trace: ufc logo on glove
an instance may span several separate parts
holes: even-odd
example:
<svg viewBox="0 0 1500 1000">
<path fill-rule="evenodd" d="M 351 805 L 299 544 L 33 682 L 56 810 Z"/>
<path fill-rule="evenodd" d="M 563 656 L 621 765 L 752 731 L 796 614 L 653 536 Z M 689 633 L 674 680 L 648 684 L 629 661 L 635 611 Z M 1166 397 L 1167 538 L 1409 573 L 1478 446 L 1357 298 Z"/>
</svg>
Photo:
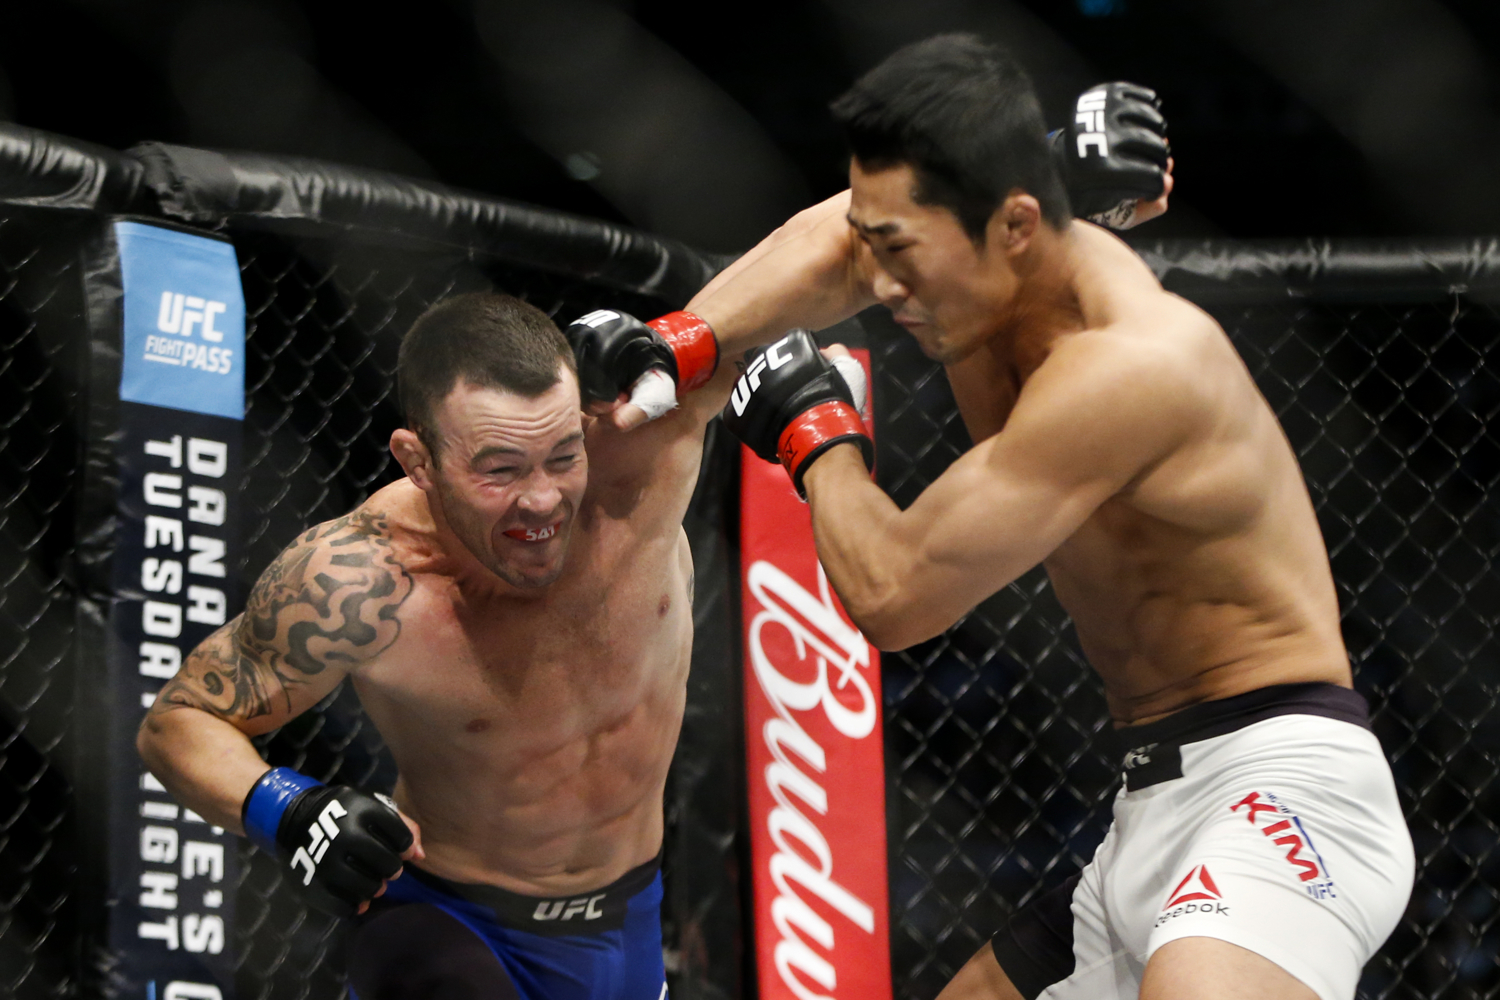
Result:
<svg viewBox="0 0 1500 1000">
<path fill-rule="evenodd" d="M 1105 110 L 1107 99 L 1107 94 L 1103 89 L 1086 92 L 1077 99 L 1075 121 L 1080 129 L 1076 139 L 1077 153 L 1080 158 L 1087 157 L 1089 147 L 1097 147 L 1099 157 L 1107 156 L 1109 151 L 1108 141 L 1105 132 Z"/>
<path fill-rule="evenodd" d="M 338 837 L 340 830 L 336 820 L 347 815 L 347 810 L 336 800 L 331 800 L 318 816 L 317 821 L 308 827 L 310 839 L 307 845 L 296 850 L 290 862 L 292 868 L 304 867 L 306 872 L 302 884 L 309 885 L 316 873 L 317 865 L 323 858 L 332 841 Z"/>
<path fill-rule="evenodd" d="M 773 372 L 793 360 L 792 335 L 773 344 L 762 354 L 751 362 L 737 383 L 732 393 L 731 400 L 736 416 L 742 416 L 751 394 L 761 386 L 761 373 L 768 369 Z"/>
</svg>

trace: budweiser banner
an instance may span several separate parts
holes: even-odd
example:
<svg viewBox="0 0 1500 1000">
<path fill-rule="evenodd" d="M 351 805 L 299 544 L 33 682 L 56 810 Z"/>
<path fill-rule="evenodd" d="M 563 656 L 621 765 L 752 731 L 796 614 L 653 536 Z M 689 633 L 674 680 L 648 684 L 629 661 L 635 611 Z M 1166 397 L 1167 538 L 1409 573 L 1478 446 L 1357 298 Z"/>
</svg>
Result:
<svg viewBox="0 0 1500 1000">
<path fill-rule="evenodd" d="M 849 621 L 816 558 L 808 508 L 797 498 L 783 469 L 742 449 L 742 580 L 745 638 L 745 699 L 756 963 L 761 1000 L 888 1000 L 892 992 L 889 952 L 881 692 L 878 653 Z M 856 353 L 868 369 L 868 355 Z"/>
</svg>

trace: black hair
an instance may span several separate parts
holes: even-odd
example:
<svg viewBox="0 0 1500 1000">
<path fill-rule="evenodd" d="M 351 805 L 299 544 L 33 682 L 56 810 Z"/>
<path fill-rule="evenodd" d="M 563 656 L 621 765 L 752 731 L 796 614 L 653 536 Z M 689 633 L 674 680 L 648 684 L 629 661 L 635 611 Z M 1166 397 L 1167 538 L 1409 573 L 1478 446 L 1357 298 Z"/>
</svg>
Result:
<svg viewBox="0 0 1500 1000">
<path fill-rule="evenodd" d="M 538 397 L 560 382 L 560 366 L 577 372 L 573 353 L 563 334 L 545 312 L 519 299 L 499 292 L 474 292 L 453 296 L 432 306 L 418 318 L 400 343 L 397 368 L 398 395 L 408 426 L 417 433 L 437 463 L 438 449 L 433 424 L 435 410 L 461 380 L 479 387 L 500 389 L 530 398 Z"/>
<path fill-rule="evenodd" d="M 1005 50 L 969 34 L 939 35 L 900 49 L 862 77 L 830 107 L 862 169 L 876 171 L 903 164 L 911 165 L 918 179 L 915 201 L 950 209 L 975 244 L 982 246 L 990 217 L 1012 191 L 1019 188 L 1037 198 L 1044 220 L 1061 229 L 1072 218 L 1066 191 L 1049 153 L 1042 113 L 1029 77 Z"/>
</svg>

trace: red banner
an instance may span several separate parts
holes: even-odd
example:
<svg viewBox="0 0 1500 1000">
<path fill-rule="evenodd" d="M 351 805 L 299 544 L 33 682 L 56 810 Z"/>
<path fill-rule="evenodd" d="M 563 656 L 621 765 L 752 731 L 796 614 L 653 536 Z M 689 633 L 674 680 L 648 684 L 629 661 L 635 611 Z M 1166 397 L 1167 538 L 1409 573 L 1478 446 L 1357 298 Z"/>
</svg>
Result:
<svg viewBox="0 0 1500 1000">
<path fill-rule="evenodd" d="M 816 558 L 808 508 L 798 499 L 783 468 L 742 451 L 742 541 L 746 730 L 757 968 L 760 1000 L 888 1000 L 892 993 L 889 951 L 881 693 L 878 653 L 851 624 Z M 855 352 L 868 371 L 868 352 Z"/>
</svg>

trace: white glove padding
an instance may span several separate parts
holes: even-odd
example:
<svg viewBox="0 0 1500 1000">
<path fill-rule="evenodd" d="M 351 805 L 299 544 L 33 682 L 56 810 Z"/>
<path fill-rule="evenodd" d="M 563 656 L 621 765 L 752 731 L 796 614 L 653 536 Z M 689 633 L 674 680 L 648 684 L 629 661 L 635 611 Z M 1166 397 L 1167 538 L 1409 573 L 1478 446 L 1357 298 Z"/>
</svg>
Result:
<svg viewBox="0 0 1500 1000">
<path fill-rule="evenodd" d="M 632 386 L 629 402 L 640 408 L 645 414 L 648 421 L 657 419 L 677 407 L 677 386 L 669 374 L 662 369 L 653 368 L 648 370 L 638 378 Z"/>
<path fill-rule="evenodd" d="M 863 365 L 855 358 L 844 356 L 837 356 L 830 359 L 833 365 L 849 387 L 856 409 L 863 418 L 868 419 L 867 407 L 868 383 Z"/>
</svg>

